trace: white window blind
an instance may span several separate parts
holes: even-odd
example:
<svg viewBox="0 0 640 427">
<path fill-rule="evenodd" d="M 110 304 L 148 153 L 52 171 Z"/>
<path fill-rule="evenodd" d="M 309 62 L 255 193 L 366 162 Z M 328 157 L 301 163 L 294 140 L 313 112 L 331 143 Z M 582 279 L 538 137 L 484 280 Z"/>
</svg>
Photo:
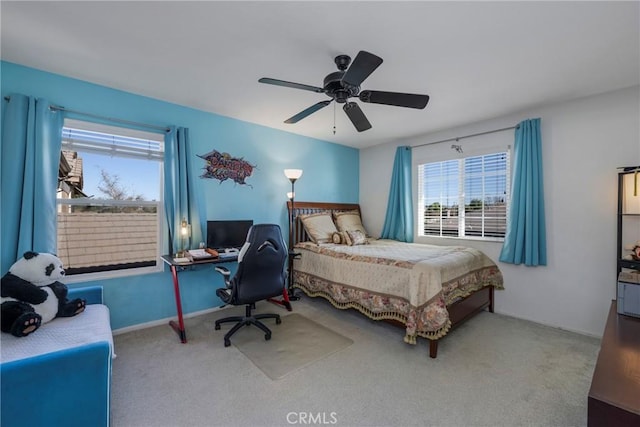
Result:
<svg viewBox="0 0 640 427">
<path fill-rule="evenodd" d="M 424 236 L 496 238 L 503 239 L 506 231 L 506 227 L 509 186 L 509 151 L 418 165 L 418 189 L 419 209 L 418 214 L 419 234 Z"/>
<path fill-rule="evenodd" d="M 92 124 L 66 119 L 62 131 L 62 143 L 63 149 L 74 151 L 84 151 L 120 157 L 140 158 L 144 159 L 162 161 L 164 154 L 164 144 L 163 135 L 159 134 L 129 129 L 111 127 L 106 125 Z"/>
</svg>

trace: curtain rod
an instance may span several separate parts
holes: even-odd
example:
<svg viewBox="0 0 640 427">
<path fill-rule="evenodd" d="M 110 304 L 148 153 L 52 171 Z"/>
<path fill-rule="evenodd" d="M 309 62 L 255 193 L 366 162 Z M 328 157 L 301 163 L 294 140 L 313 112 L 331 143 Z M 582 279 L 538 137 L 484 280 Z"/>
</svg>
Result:
<svg viewBox="0 0 640 427">
<path fill-rule="evenodd" d="M 616 168 L 623 171 L 623 172 L 636 171 L 640 171 L 640 166 L 628 166 L 624 167 L 620 167 Z"/>
<path fill-rule="evenodd" d="M 49 109 L 80 115 L 97 119 L 105 121 L 110 121 L 116 123 L 126 124 L 138 127 L 143 127 L 149 129 L 153 129 L 158 130 L 164 132 L 168 132 L 170 129 L 167 127 L 158 126 L 149 124 L 131 121 L 115 118 L 103 116 L 98 115 L 65 108 L 61 106 L 51 105 Z M 5 96 L 4 100 L 8 101 L 10 100 L 10 96 Z"/>
<path fill-rule="evenodd" d="M 504 131 L 518 128 L 518 125 L 514 126 L 508 127 L 477 133 L 463 136 L 459 137 L 450 138 L 433 142 L 410 146 L 411 148 L 415 148 L 430 145 L 447 142 L 453 141 L 457 141 L 461 139 L 484 135 Z"/>
</svg>

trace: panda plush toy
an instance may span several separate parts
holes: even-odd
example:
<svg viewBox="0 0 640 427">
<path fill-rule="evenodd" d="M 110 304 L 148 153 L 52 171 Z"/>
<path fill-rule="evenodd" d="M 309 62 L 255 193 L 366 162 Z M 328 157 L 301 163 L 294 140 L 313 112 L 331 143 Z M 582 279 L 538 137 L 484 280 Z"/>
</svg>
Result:
<svg viewBox="0 0 640 427">
<path fill-rule="evenodd" d="M 39 253 L 30 251 L 24 253 L 23 257 L 13 264 L 8 273 L 2 277 L 0 286 L 1 300 L 0 312 L 1 316 L 1 330 L 17 337 L 22 337 L 28 335 L 38 329 L 42 324 L 50 321 L 56 317 L 71 317 L 83 312 L 86 306 L 86 301 L 82 299 L 67 300 L 68 288 L 58 280 L 64 277 L 65 273 L 61 260 L 51 253 Z"/>
</svg>

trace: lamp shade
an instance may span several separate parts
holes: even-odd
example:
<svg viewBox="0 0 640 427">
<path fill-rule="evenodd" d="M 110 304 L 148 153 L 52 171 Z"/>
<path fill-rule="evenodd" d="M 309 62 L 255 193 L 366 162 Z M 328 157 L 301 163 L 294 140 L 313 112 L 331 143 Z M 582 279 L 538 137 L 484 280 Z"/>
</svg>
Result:
<svg viewBox="0 0 640 427">
<path fill-rule="evenodd" d="M 623 175 L 623 205 L 622 214 L 640 214 L 640 173 L 636 172 Z"/>
<path fill-rule="evenodd" d="M 285 168 L 284 173 L 287 178 L 291 180 L 295 180 L 299 179 L 302 175 L 304 170 L 300 169 L 286 169 Z"/>
<path fill-rule="evenodd" d="M 294 198 L 295 197 L 295 193 L 293 192 L 287 192 L 287 198 L 290 200 Z"/>
</svg>

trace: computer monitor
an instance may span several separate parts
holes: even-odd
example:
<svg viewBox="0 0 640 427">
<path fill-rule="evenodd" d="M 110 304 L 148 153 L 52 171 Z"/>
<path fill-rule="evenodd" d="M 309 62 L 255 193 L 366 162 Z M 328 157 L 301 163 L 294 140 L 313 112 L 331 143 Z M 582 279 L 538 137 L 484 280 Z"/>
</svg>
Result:
<svg viewBox="0 0 640 427">
<path fill-rule="evenodd" d="M 232 248 L 240 249 L 244 245 L 249 229 L 253 224 L 253 220 L 215 220 L 213 221 L 207 221 L 207 247 L 212 249 L 221 250 Z"/>
</svg>

